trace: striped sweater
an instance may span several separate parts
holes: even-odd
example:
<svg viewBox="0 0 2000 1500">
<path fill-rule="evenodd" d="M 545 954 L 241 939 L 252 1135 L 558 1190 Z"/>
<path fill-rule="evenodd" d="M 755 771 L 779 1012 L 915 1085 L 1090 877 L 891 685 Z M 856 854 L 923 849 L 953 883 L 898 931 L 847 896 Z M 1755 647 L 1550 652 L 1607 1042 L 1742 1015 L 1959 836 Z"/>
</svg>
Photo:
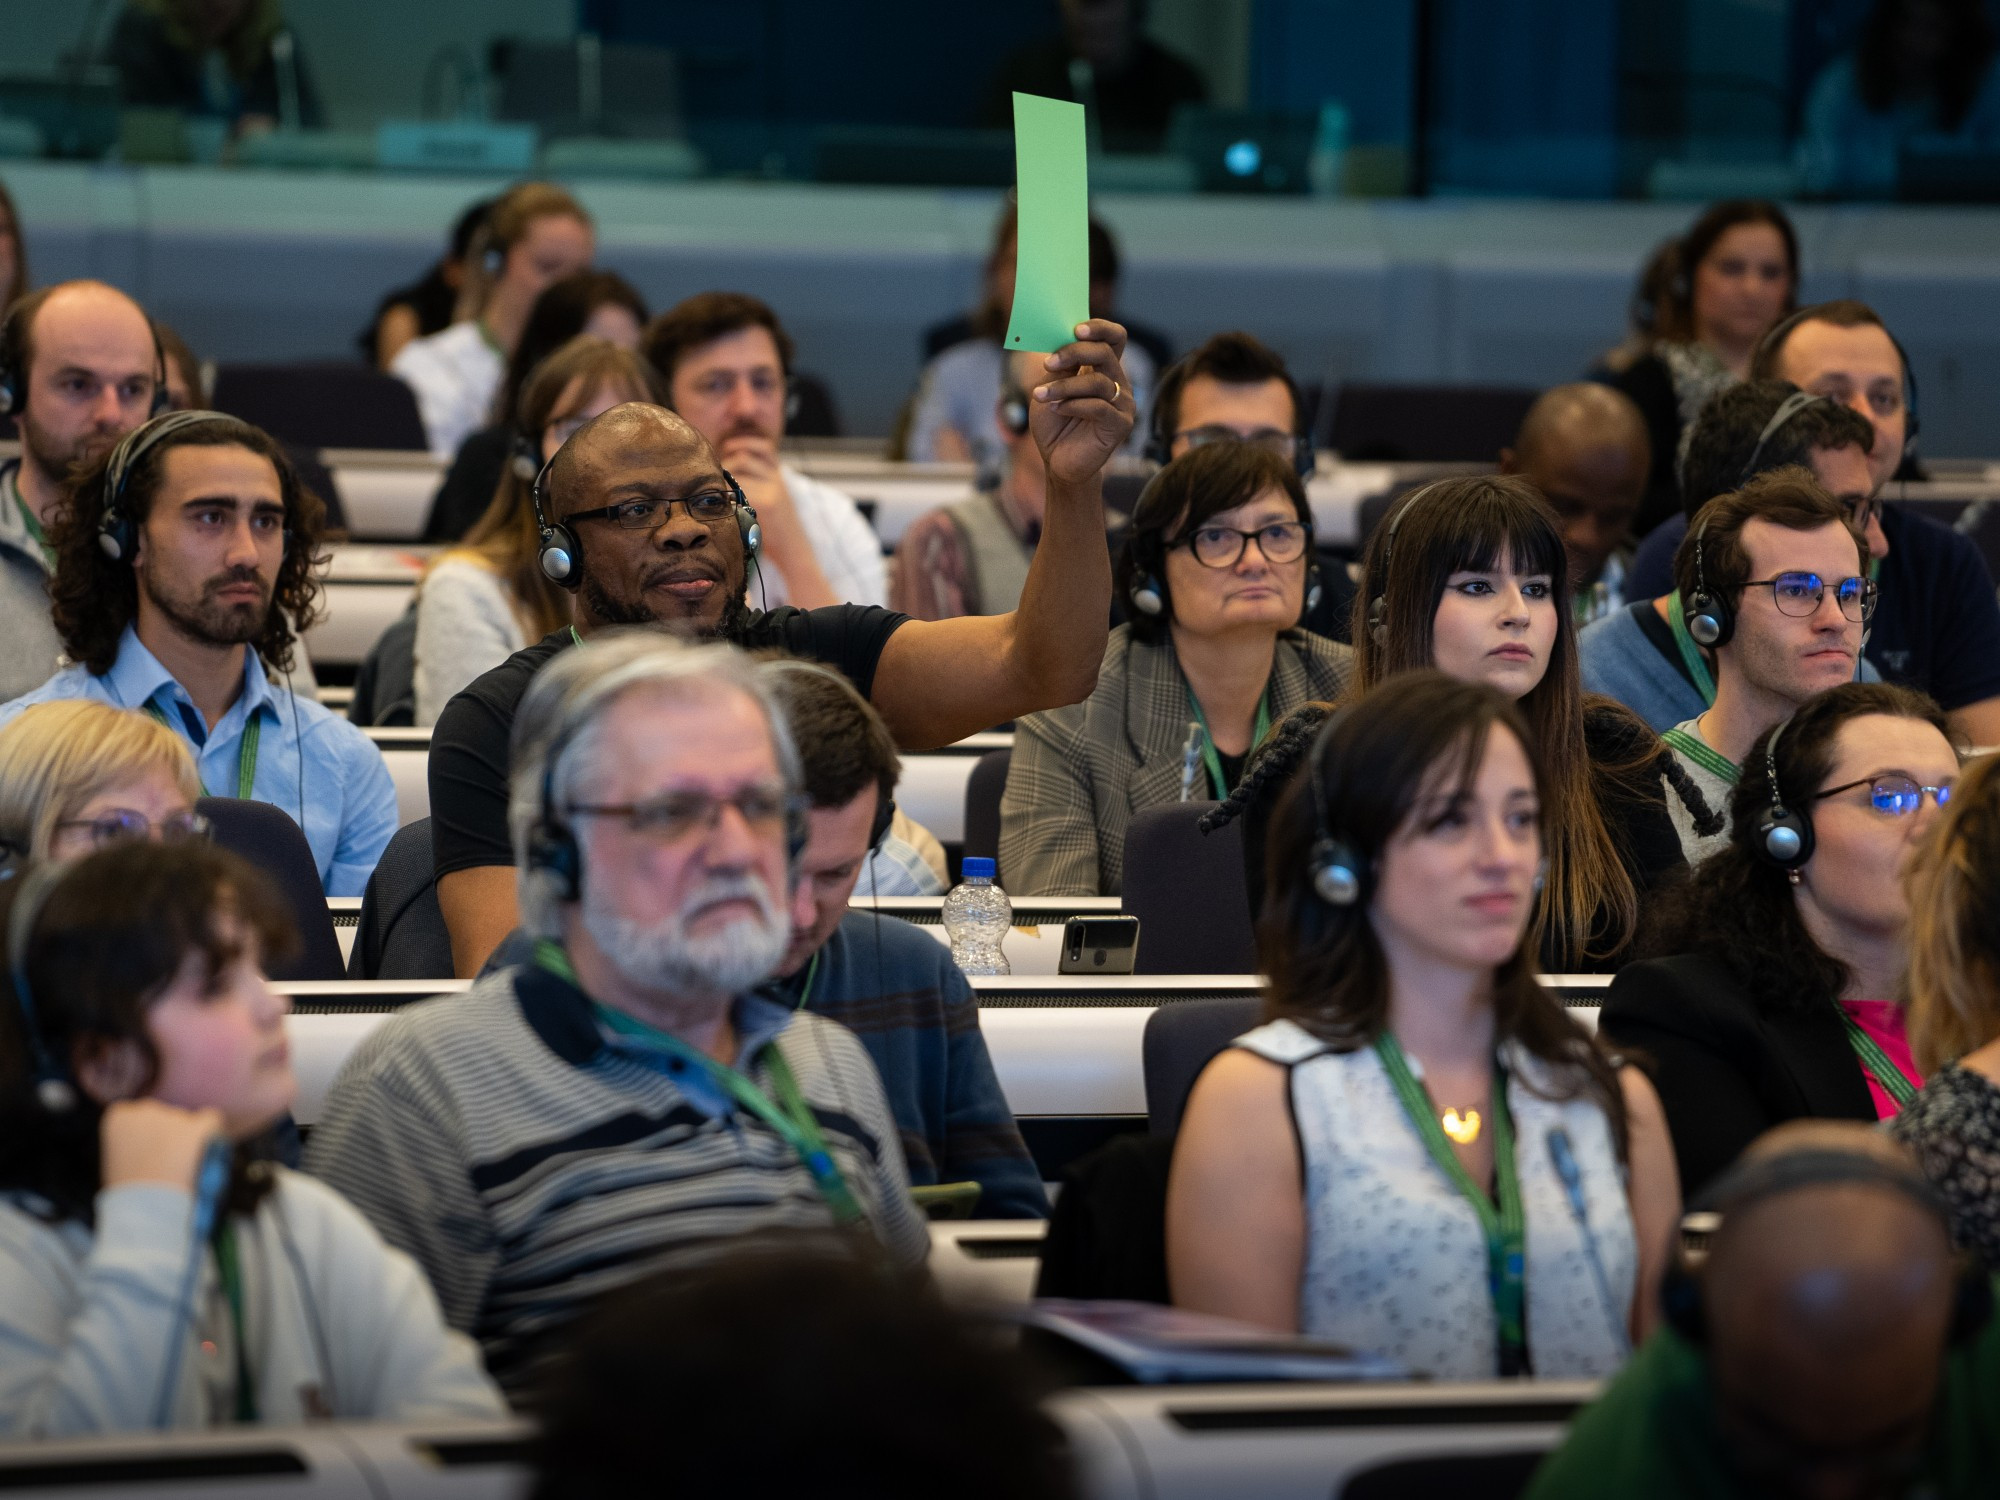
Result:
<svg viewBox="0 0 2000 1500">
<path fill-rule="evenodd" d="M 390 1244 L 415 1257 L 435 1288 L 448 1323 L 480 1340 L 491 1372 L 513 1394 L 528 1384 L 541 1342 L 604 1293 L 675 1257 L 731 1235 L 784 1226 L 825 1227 L 832 1214 L 789 1145 L 760 1121 L 714 1105 L 708 1089 L 679 1086 L 659 1055 L 601 1031 L 585 994 L 544 969 L 530 966 L 498 973 L 467 992 L 414 1006 L 374 1032 L 341 1069 L 308 1147 L 307 1165 L 357 1204 Z M 854 1036 L 836 1024 L 743 996 L 735 1014 L 749 1077 L 769 1089 L 766 1050 L 779 1046 L 876 1234 L 898 1259 L 920 1263 L 929 1248 L 925 1226 L 910 1200 L 897 1128 L 872 1065 Z"/>
</svg>

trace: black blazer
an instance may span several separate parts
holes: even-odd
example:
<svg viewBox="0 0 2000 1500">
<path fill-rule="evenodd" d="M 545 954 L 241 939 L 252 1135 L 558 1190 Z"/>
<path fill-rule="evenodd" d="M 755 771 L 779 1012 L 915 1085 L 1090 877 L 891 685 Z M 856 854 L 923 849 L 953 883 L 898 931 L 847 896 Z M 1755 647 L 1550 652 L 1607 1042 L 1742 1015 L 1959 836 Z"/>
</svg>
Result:
<svg viewBox="0 0 2000 1500">
<path fill-rule="evenodd" d="M 1662 1101 L 1674 1143 L 1684 1197 L 1691 1199 L 1758 1135 L 1783 1121 L 1805 1117 L 1877 1121 L 1872 1095 L 1833 1002 L 1801 1010 L 1776 1010 L 1758 1004 L 1719 958 L 1697 953 L 1629 964 L 1613 979 L 1600 1018 L 1600 1033 L 1619 1047 L 1643 1054 Z"/>
</svg>

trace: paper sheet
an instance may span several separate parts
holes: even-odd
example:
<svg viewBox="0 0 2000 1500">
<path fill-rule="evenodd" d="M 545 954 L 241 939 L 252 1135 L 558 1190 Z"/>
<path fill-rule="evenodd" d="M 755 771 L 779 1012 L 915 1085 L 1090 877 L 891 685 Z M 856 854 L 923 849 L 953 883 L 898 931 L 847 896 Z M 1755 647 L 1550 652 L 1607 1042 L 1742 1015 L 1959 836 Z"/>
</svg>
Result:
<svg viewBox="0 0 2000 1500">
<path fill-rule="evenodd" d="M 1051 352 L 1074 341 L 1076 325 L 1089 317 L 1088 204 L 1085 116 L 1082 105 L 1017 92 L 1013 96 L 1016 144 L 1019 236 L 1013 305 L 1005 342 L 1005 350 Z"/>
</svg>

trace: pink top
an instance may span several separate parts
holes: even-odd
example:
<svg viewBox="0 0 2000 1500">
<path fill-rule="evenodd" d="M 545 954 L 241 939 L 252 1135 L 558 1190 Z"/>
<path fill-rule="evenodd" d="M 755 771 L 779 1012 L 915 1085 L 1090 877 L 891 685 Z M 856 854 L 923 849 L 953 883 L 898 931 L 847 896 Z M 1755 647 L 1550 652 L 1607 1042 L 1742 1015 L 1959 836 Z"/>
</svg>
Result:
<svg viewBox="0 0 2000 1500">
<path fill-rule="evenodd" d="M 1899 1002 L 1884 1000 L 1841 1000 L 1843 1010 L 1877 1045 L 1913 1086 L 1921 1087 L 1923 1079 L 1915 1063 L 1907 1035 L 1905 1014 Z M 1893 1118 L 1900 1110 L 1895 1100 L 1863 1063 L 1863 1069 L 1878 1117 L 1882 1120 Z"/>
</svg>

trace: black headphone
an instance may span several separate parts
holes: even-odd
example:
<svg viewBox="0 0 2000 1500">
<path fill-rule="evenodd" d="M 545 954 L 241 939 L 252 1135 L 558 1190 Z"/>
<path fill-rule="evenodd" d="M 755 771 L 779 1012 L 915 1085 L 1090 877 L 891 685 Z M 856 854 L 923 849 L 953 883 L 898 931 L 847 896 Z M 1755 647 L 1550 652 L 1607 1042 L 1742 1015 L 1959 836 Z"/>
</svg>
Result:
<svg viewBox="0 0 2000 1500">
<path fill-rule="evenodd" d="M 1002 427 L 1016 436 L 1027 435 L 1030 423 L 1030 408 L 1027 394 L 1010 380 L 1003 386 L 999 408 L 999 414 Z"/>
<path fill-rule="evenodd" d="M 1853 1152 L 1821 1148 L 1799 1150 L 1738 1165 L 1707 1189 L 1696 1202 L 1699 1209 L 1725 1214 L 1794 1190 L 1812 1186 L 1851 1183 L 1880 1185 L 1905 1196 L 1936 1218 L 1951 1238 L 1953 1225 L 1949 1207 L 1929 1181 L 1905 1169 Z M 1660 1297 L 1666 1323 L 1693 1345 L 1705 1346 L 1709 1331 L 1702 1290 L 1702 1275 L 1681 1254 L 1673 1258 L 1662 1279 Z M 1976 1259 L 1961 1252 L 1953 1255 L 1956 1287 L 1948 1344 L 1959 1348 L 1979 1336 L 1993 1317 L 1993 1295 L 1990 1281 Z"/>
<path fill-rule="evenodd" d="M 1759 463 L 1766 445 L 1780 430 L 1800 412 L 1817 404 L 1833 405 L 1829 397 L 1795 389 L 1777 408 L 1762 430 L 1744 466 L 1738 482 L 1745 485 L 1760 472 Z"/>
<path fill-rule="evenodd" d="M 197 426 L 215 422 L 237 423 L 241 420 L 227 413 L 211 410 L 186 410 L 157 415 L 125 436 L 111 453 L 104 475 L 105 500 L 98 527 L 98 544 L 107 557 L 116 562 L 132 562 L 137 552 L 137 522 L 120 508 L 130 476 L 145 455 L 168 438 Z M 288 550 L 293 539 L 288 511 L 284 531 L 284 545 Z"/>
<path fill-rule="evenodd" d="M 1793 811 L 1787 807 L 1780 787 L 1775 752 L 1781 735 L 1792 721 L 1789 716 L 1774 727 L 1766 743 L 1765 759 L 1770 798 L 1769 806 L 1760 814 L 1754 836 L 1754 851 L 1768 863 L 1787 871 L 1799 869 L 1811 859 L 1815 845 L 1814 829 L 1809 813 Z"/>
<path fill-rule="evenodd" d="M 1826 304 L 1816 304 L 1796 310 L 1774 325 L 1760 341 L 1753 355 L 1752 365 L 1770 369 L 1784 343 L 1797 328 L 1810 321 L 1824 321 L 1822 311 Z M 1878 321 L 1871 326 L 1879 327 L 1890 340 L 1898 356 L 1903 373 L 1906 420 L 1905 453 L 1911 452 L 1920 431 L 1919 390 L 1916 372 L 1904 347 L 1887 325 Z"/>
<path fill-rule="evenodd" d="M 52 861 L 36 865 L 22 877 L 7 927 L 9 973 L 13 994 L 34 1070 L 34 1096 L 41 1107 L 50 1114 L 63 1114 L 75 1108 L 80 1093 L 71 1075 L 47 1046 L 27 975 L 27 949 L 35 923 L 65 873 L 65 866 Z"/>
<path fill-rule="evenodd" d="M 1330 826 L 1321 782 L 1324 748 L 1342 715 L 1332 714 L 1316 735 L 1306 763 L 1314 811 L 1315 838 L 1307 861 L 1311 889 L 1320 902 L 1335 908 L 1349 908 L 1366 900 L 1373 876 L 1371 863 L 1348 843 L 1335 835 Z"/>
<path fill-rule="evenodd" d="M 1393 508 L 1387 517 L 1383 551 L 1379 572 L 1368 606 L 1366 624 L 1372 641 L 1379 648 L 1387 645 L 1387 622 L 1386 590 L 1390 574 L 1394 543 L 1398 528 L 1406 515 L 1435 485 L 1427 485 L 1414 491 Z"/>
<path fill-rule="evenodd" d="M 559 764 L 587 720 L 580 716 L 550 742 L 544 764 L 538 810 L 527 839 L 526 868 L 549 875 L 555 883 L 559 899 L 570 903 L 580 899 L 582 887 L 582 859 L 574 831 L 556 809 L 555 779 Z M 786 818 L 786 859 L 788 871 L 795 866 L 809 835 L 805 798 L 796 796 L 788 799 Z M 617 669 L 586 690 L 599 699 L 612 690 L 602 683 L 628 675 L 628 669 Z M 893 801 L 878 809 L 875 828 L 884 832 L 895 813 Z M 644 681 L 643 673 L 630 673 L 630 682 L 621 682 L 618 689 Z M 870 832 L 879 844 L 880 832 Z"/>
<path fill-rule="evenodd" d="M 28 374 L 21 357 L 21 342 L 25 331 L 21 326 L 20 303 L 0 319 L 0 416 L 19 417 L 27 408 L 29 396 Z M 156 326 L 148 316 L 147 323 L 155 355 L 155 382 L 148 417 L 156 417 L 166 410 L 169 400 L 166 354 Z"/>
<path fill-rule="evenodd" d="M 574 531 L 562 522 L 550 522 L 545 507 L 547 476 L 556 456 L 552 457 L 538 469 L 530 489 L 531 502 L 539 537 L 539 565 L 545 577 L 572 593 L 580 588 L 584 574 L 582 549 Z M 735 516 L 746 554 L 746 565 L 755 559 L 761 547 L 761 530 L 755 510 L 749 505 L 739 484 L 725 469 L 721 473 L 736 503 Z M 525 458 L 531 461 L 533 451 L 522 438 L 516 454 L 517 465 Z"/>
<path fill-rule="evenodd" d="M 1134 561 L 1134 574 L 1127 591 L 1127 600 L 1135 611 L 1151 618 L 1160 618 L 1169 612 L 1170 597 L 1165 580 L 1164 553 L 1160 532 L 1150 529 L 1142 533 L 1135 531 L 1127 537 Z M 1304 620 L 1319 605 L 1325 589 L 1315 541 L 1316 533 L 1309 509 L 1304 521 L 1307 531 L 1307 565 L 1300 620 Z M 1132 507 L 1133 524 L 1148 505 L 1169 465 L 1163 465 L 1149 479 Z"/>
<path fill-rule="evenodd" d="M 1694 535 L 1693 554 L 1696 576 L 1696 591 L 1681 603 L 1683 622 L 1690 637 L 1702 646 L 1715 649 L 1725 645 L 1733 634 L 1734 620 L 1733 609 L 1727 600 L 1709 591 L 1705 576 L 1703 549 L 1707 518 L 1703 515 L 1698 519 Z"/>
</svg>

